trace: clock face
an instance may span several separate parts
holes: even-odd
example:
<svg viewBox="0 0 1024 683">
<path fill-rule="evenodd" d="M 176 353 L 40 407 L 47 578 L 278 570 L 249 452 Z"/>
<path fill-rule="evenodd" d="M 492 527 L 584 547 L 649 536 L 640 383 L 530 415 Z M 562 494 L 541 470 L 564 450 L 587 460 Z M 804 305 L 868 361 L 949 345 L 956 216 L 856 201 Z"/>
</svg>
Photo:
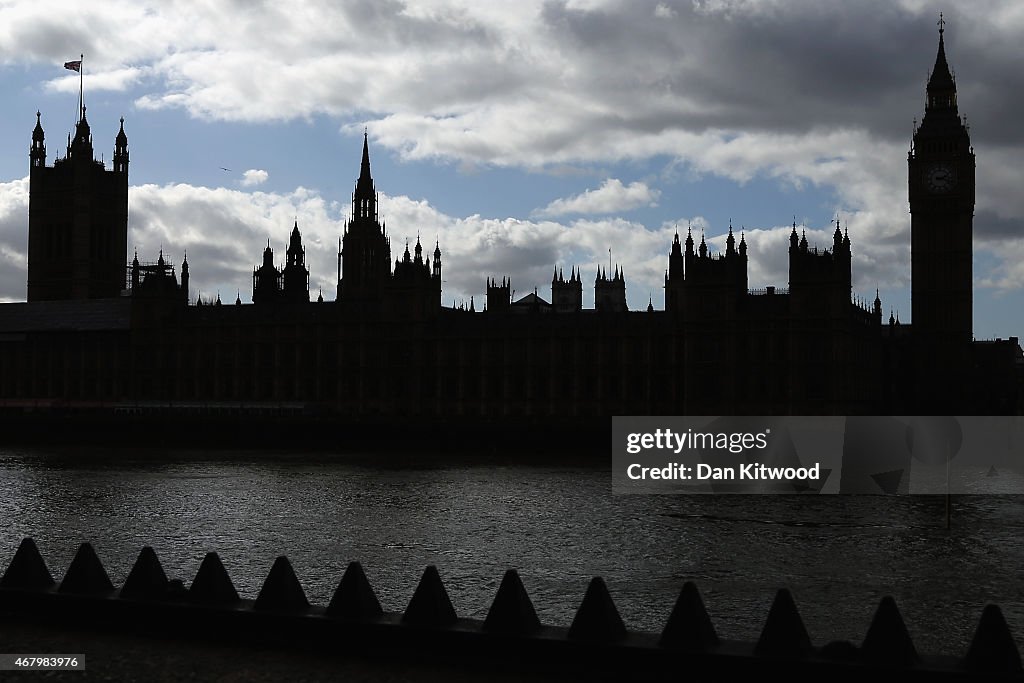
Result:
<svg viewBox="0 0 1024 683">
<path fill-rule="evenodd" d="M 948 166 L 937 164 L 930 167 L 926 174 L 926 184 L 929 191 L 936 193 L 940 193 L 948 191 L 953 188 L 955 181 L 955 174 Z"/>
</svg>

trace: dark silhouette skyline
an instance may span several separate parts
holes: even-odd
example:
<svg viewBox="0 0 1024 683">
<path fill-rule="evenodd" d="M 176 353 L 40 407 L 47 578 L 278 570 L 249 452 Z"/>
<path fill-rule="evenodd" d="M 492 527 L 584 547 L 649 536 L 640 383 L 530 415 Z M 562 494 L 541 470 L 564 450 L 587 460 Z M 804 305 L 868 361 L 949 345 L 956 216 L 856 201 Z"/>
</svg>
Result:
<svg viewBox="0 0 1024 683">
<path fill-rule="evenodd" d="M 122 126 L 116 139 L 113 169 L 91 159 L 93 143 L 83 107 L 74 142 L 52 168 L 45 165 L 45 136 L 39 122 L 33 132 L 29 303 L 0 306 L 0 326 L 23 336 L 12 344 L 1 391 L 13 407 L 43 400 L 108 408 L 141 403 L 157 411 L 188 404 L 213 413 L 257 406 L 371 424 L 403 417 L 430 422 L 451 418 L 557 425 L 563 419 L 595 420 L 618 414 L 771 414 L 1018 413 L 1021 405 L 1021 353 L 1016 339 L 974 343 L 971 332 L 971 239 L 974 203 L 974 156 L 966 125 L 960 117 L 940 26 L 937 56 L 927 88 L 927 107 L 909 157 L 913 296 L 921 316 L 911 327 L 886 310 L 878 295 L 869 305 L 852 292 L 852 241 L 837 219 L 830 247 L 814 247 L 793 223 L 789 240 L 789 286 L 749 290 L 746 235 L 729 230 L 725 252 L 715 253 L 688 230 L 683 242 L 675 233 L 665 275 L 665 310 L 626 311 L 626 272 L 612 261 L 598 268 L 594 283 L 595 309 L 582 309 L 582 274 L 572 265 L 568 281 L 556 263 L 549 302 L 539 291 L 514 297 L 514 284 L 500 272 L 488 279 L 485 301 L 442 307 L 442 244 L 426 257 L 419 237 L 392 265 L 390 237 L 379 213 L 367 135 L 363 140 L 360 169 L 339 250 L 336 300 L 312 302 L 298 218 L 292 228 L 284 267 L 277 267 L 269 243 L 253 273 L 252 303 L 190 305 L 188 261 L 183 261 L 180 282 L 161 250 L 156 264 L 143 264 L 135 256 L 125 275 L 115 266 L 126 243 L 128 143 Z M 44 321 L 60 314 L 65 334 L 52 334 Z"/>
<path fill-rule="evenodd" d="M 186 248 L 194 271 L 193 290 L 228 301 L 248 287 L 248 267 L 271 236 L 275 252 L 284 252 L 293 217 L 299 217 L 315 290 L 334 290 L 334 245 L 343 223 L 352 171 L 343 164 L 366 125 L 396 255 L 419 231 L 429 251 L 439 236 L 450 261 L 444 301 L 481 298 L 487 274 L 509 271 L 519 292 L 545 288 L 552 263 L 581 265 L 589 276 L 611 245 L 630 278 L 627 294 L 631 309 L 660 303 L 660 253 L 674 226 L 705 226 L 709 244 L 723 250 L 730 216 L 752 248 L 751 286 L 786 285 L 785 230 L 794 214 L 813 244 L 830 242 L 829 220 L 839 211 L 855 242 L 855 287 L 870 301 L 876 287 L 904 322 L 910 319 L 909 232 L 902 158 L 910 143 L 911 119 L 924 113 L 923 89 L 934 61 L 939 6 L 892 7 L 881 13 L 834 2 L 811 14 L 781 5 L 766 25 L 754 6 L 737 6 L 727 22 L 720 3 L 697 8 L 669 1 L 656 18 L 651 5 L 630 11 L 622 4 L 516 17 L 516 25 L 535 24 L 560 30 L 530 32 L 530 54 L 513 52 L 542 75 L 550 71 L 529 58 L 545 55 L 562 30 L 592 39 L 602 15 L 618 18 L 603 41 L 565 42 L 559 53 L 575 78 L 563 83 L 542 77 L 509 82 L 518 60 L 497 69 L 482 56 L 496 82 L 492 90 L 476 90 L 464 58 L 449 64 L 450 87 L 433 89 L 432 107 L 400 84 L 419 76 L 387 68 L 396 53 L 423 54 L 425 35 L 407 34 L 408 42 L 381 45 L 372 70 L 315 69 L 316 89 L 298 87 L 313 69 L 309 54 L 332 50 L 336 59 L 361 53 L 355 42 L 330 47 L 289 33 L 280 37 L 300 50 L 292 68 L 283 68 L 279 54 L 266 54 L 259 78 L 264 87 L 247 91 L 247 109 L 236 108 L 243 68 L 221 71 L 217 90 L 192 90 L 167 79 L 168 66 L 192 64 L 200 57 L 179 40 L 162 50 L 174 27 L 140 53 L 101 50 L 113 22 L 122 34 L 124 17 L 103 6 L 94 22 L 74 24 L 77 40 L 56 39 L 47 25 L 32 50 L 16 50 L 6 73 L 12 98 L 23 98 L 23 110 L 6 125 L 3 234 L 8 264 L 0 289 L 5 300 L 24 300 L 26 190 L 23 148 L 34 110 L 42 109 L 51 156 L 74 126 L 80 78 L 60 65 L 85 50 L 85 97 L 100 153 L 110 162 L 110 141 L 123 114 L 134 148 L 128 259 L 135 247 L 151 261 L 162 245 L 178 267 Z M 998 6 L 987 12 L 953 12 L 945 41 L 958 77 L 970 86 L 972 140 L 982 156 L 976 222 L 976 335 L 986 338 L 1016 334 L 1014 316 L 1001 315 L 999 303 L 1019 299 L 1014 253 L 1018 247 L 1020 205 L 1012 191 L 1020 138 L 1012 121 L 1017 79 L 1005 67 L 1012 48 L 1011 22 L 1001 21 Z M 515 28 L 468 10 L 474 21 L 492 30 L 491 50 L 501 52 Z M 248 25 L 219 30 L 210 56 L 230 54 Z M 405 18 L 395 15 L 401 3 L 382 9 L 382 35 Z M 551 96 L 557 89 L 581 107 L 553 108 Z M 491 126 L 497 118 L 522 121 L 502 135 Z M 479 233 L 508 248 L 483 252 Z M 507 118 L 514 106 L 525 107 L 522 119 Z M 623 42 L 634 31 L 654 40 Z M 24 46 L 26 33 L 14 32 L 9 39 Z M 631 85 L 621 83 L 622 72 L 637 73 Z M 620 87 L 593 91 L 610 78 Z M 153 78 L 123 81 L 141 70 Z M 538 99 L 521 97 L 525 85 Z M 18 7 L 27 18 L 41 13 Z"/>
</svg>

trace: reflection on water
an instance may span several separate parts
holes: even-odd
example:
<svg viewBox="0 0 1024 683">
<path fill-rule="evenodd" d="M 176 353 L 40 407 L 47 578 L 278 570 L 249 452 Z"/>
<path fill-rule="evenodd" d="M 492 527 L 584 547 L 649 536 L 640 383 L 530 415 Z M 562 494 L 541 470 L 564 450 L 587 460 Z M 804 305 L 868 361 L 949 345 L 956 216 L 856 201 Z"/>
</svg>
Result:
<svg viewBox="0 0 1024 683">
<path fill-rule="evenodd" d="M 609 469 L 577 464 L 527 464 L 432 457 L 268 455 L 264 453 L 24 452 L 0 451 L 0 517 L 6 521 L 0 536 L 0 562 L 5 567 L 21 538 L 33 535 L 58 581 L 81 540 L 91 540 L 115 584 L 122 583 L 142 545 L 154 546 L 169 577 L 191 581 L 205 552 L 216 549 L 242 595 L 254 598 L 276 555 L 287 554 L 313 603 L 327 603 L 348 562 L 360 559 L 386 610 L 404 610 L 425 565 L 436 564 L 460 616 L 483 618 L 506 568 L 517 567 L 543 622 L 568 626 L 591 576 L 602 575 L 630 629 L 660 631 L 684 580 L 695 580 L 722 637 L 755 640 L 777 587 L 790 587 L 815 643 L 836 639 L 861 640 L 880 597 L 894 595 L 920 651 L 959 654 L 965 649 L 984 604 L 998 602 L 1016 635 L 1024 630 L 1024 606 L 1016 576 L 1024 561 L 1024 496 L 953 498 L 953 531 L 944 529 L 944 499 L 940 496 L 612 496 Z"/>
</svg>

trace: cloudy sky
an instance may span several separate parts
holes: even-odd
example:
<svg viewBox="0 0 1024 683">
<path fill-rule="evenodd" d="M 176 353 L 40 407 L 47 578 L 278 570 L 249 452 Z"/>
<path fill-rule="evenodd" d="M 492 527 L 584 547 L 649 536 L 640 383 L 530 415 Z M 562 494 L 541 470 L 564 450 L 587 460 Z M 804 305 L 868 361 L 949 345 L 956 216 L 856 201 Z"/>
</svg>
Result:
<svg viewBox="0 0 1024 683">
<path fill-rule="evenodd" d="M 188 250 L 194 295 L 250 298 L 252 270 L 269 238 L 280 263 L 290 227 L 297 220 L 305 242 L 314 291 L 335 297 L 337 240 L 347 215 L 365 128 L 394 258 L 417 237 L 444 250 L 444 304 L 481 296 L 486 277 L 510 275 L 518 296 L 534 289 L 548 297 L 552 267 L 580 266 L 588 283 L 609 257 L 625 269 L 630 307 L 663 306 L 663 276 L 674 226 L 705 233 L 713 249 L 723 248 L 730 221 L 750 244 L 750 286 L 787 285 L 787 235 L 794 219 L 812 242 L 827 247 L 836 215 L 849 227 L 854 253 L 854 290 L 868 300 L 879 288 L 885 307 L 911 320 L 907 157 L 914 120 L 923 115 L 925 83 L 936 54 L 938 11 L 946 11 L 946 45 L 977 154 L 975 245 L 975 334 L 980 338 L 1024 334 L 1024 128 L 1019 123 L 1024 97 L 1020 36 L 1024 34 L 1024 4 L 1012 0 L 971 2 L 807 0 L 564 0 L 501 2 L 466 0 L 358 0 L 274 3 L 111 0 L 86 3 L 0 0 L 0 84 L 5 110 L 0 120 L 0 300 L 24 300 L 27 241 L 28 148 L 36 110 L 41 111 L 50 162 L 63 151 L 75 120 L 79 80 L 61 64 L 85 54 L 85 98 L 97 153 L 109 161 L 122 115 L 131 150 L 129 251 L 153 260 L 160 249 L 176 261 Z"/>
</svg>

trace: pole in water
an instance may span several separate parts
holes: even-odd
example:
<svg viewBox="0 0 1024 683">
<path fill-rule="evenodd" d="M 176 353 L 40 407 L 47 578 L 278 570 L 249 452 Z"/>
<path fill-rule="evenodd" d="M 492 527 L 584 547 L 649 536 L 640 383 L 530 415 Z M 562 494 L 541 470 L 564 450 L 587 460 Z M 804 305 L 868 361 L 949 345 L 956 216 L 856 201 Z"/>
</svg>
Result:
<svg viewBox="0 0 1024 683">
<path fill-rule="evenodd" d="M 946 483 L 945 506 L 945 527 L 947 531 L 951 529 L 951 509 L 950 486 L 950 465 L 951 453 L 948 439 L 947 438 L 946 447 Z"/>
</svg>

